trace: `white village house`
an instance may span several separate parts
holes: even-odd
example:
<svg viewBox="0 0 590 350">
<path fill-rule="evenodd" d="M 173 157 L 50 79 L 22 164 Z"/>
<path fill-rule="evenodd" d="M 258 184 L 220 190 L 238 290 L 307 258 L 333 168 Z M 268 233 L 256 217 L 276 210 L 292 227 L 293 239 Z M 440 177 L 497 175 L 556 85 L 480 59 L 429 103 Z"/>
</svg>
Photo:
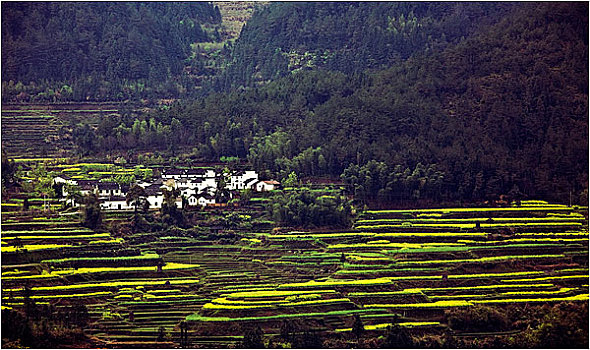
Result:
<svg viewBox="0 0 590 350">
<path fill-rule="evenodd" d="M 268 181 L 259 181 L 255 183 L 255 190 L 259 192 L 263 192 L 270 191 L 277 189 L 280 184 L 279 182 L 272 180 Z"/>
<path fill-rule="evenodd" d="M 150 209 L 157 209 L 161 207 L 164 200 L 163 189 L 171 190 L 175 188 L 180 191 L 180 196 L 176 201 L 176 205 L 181 209 L 183 204 L 182 198 L 185 198 L 188 206 L 206 206 L 214 203 L 219 179 L 224 175 L 215 172 L 215 170 L 202 168 L 184 169 L 171 168 L 163 170 L 161 178 L 157 178 L 152 181 L 141 181 L 136 183 L 146 191 L 146 198 Z M 65 175 L 60 175 L 54 178 L 54 184 L 66 184 L 78 187 L 80 192 L 83 196 L 92 193 L 97 193 L 101 202 L 101 208 L 105 210 L 134 210 L 133 203 L 127 204 L 126 195 L 131 185 L 123 185 L 113 182 L 100 182 L 96 180 L 74 180 Z M 235 171 L 225 176 L 226 183 L 225 188 L 231 191 L 250 189 L 260 192 L 275 190 L 281 184 L 275 180 L 265 181 L 260 181 L 257 172 L 252 170 Z M 69 196 L 64 185 L 62 189 L 63 198 Z"/>
</svg>

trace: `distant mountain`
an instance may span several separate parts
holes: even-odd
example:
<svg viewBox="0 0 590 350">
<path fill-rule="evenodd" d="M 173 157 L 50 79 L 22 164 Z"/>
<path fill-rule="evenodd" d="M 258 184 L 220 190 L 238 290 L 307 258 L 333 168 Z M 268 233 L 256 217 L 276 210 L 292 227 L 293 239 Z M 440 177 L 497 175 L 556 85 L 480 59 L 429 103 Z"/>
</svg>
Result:
<svg viewBox="0 0 590 350">
<path fill-rule="evenodd" d="M 202 26 L 206 24 L 219 24 L 221 20 L 219 10 L 209 3 L 202 2 L 2 2 L 2 75 L 4 100 L 19 98 L 25 100 L 51 101 L 63 99 L 86 100 L 115 100 L 154 97 L 177 96 L 183 88 L 182 73 L 184 61 L 190 57 L 192 43 L 216 40 Z"/>
</svg>

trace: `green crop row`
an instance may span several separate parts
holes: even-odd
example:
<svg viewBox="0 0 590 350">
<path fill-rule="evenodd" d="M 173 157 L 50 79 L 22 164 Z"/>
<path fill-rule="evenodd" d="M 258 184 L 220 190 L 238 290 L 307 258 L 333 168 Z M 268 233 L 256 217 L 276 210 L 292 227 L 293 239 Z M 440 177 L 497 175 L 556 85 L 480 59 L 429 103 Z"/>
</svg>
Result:
<svg viewBox="0 0 590 350">
<path fill-rule="evenodd" d="M 352 292 L 347 294 L 347 296 L 352 297 L 381 297 L 403 295 L 423 295 L 423 290 L 419 288 L 409 288 L 411 289 L 406 289 L 398 291 L 388 292 L 384 291 L 376 292 Z"/>
<path fill-rule="evenodd" d="M 64 162 L 68 161 L 68 158 L 16 158 L 12 160 L 16 163 L 25 162 L 52 162 L 50 161 L 57 162 Z"/>
<path fill-rule="evenodd" d="M 457 252 L 477 250 L 499 249 L 503 249 L 502 250 L 511 248 L 526 249 L 534 249 L 544 247 L 544 248 L 555 247 L 560 247 L 564 244 L 556 243 L 540 243 L 538 244 L 510 244 L 494 246 L 465 246 L 429 247 L 417 249 L 407 249 L 387 250 L 386 253 L 391 254 L 427 253 Z"/>
<path fill-rule="evenodd" d="M 323 318 L 327 316 L 346 316 L 356 314 L 386 312 L 386 309 L 362 309 L 358 310 L 347 310 L 331 311 L 311 313 L 288 314 L 254 317 L 239 317 L 235 318 L 225 317 L 208 317 L 197 314 L 193 314 L 186 317 L 186 321 L 225 322 L 235 322 L 258 321 L 263 321 L 287 319 L 298 318 L 312 318 L 314 317 Z"/>
<path fill-rule="evenodd" d="M 91 283 L 86 283 L 56 286 L 42 286 L 32 287 L 31 290 L 36 291 L 51 291 L 70 290 L 94 288 L 114 288 L 134 286 L 164 286 L 168 281 L 170 285 L 187 285 L 200 283 L 200 279 L 175 279 L 171 278 L 164 280 L 142 280 L 120 281 L 114 281 Z M 21 288 L 17 288 L 15 289 L 4 289 L 6 292 L 23 290 Z"/>
<path fill-rule="evenodd" d="M 291 283 L 283 284 L 279 285 L 278 289 L 303 288 L 323 288 L 327 287 L 348 286 L 363 286 L 384 285 L 391 284 L 391 278 L 377 278 L 375 279 L 368 279 L 349 281 L 316 281 L 312 280 L 307 282 L 297 283 Z"/>
<path fill-rule="evenodd" d="M 415 265 L 438 264 L 445 264 L 468 263 L 482 263 L 502 261 L 510 260 L 529 259 L 554 258 L 562 258 L 566 256 L 562 254 L 546 254 L 544 255 L 522 255 L 500 256 L 485 257 L 468 259 L 459 259 L 437 260 L 426 260 L 404 261 L 396 262 L 396 265 Z"/>
<path fill-rule="evenodd" d="M 462 243 L 432 242 L 426 243 L 403 243 L 391 242 L 387 240 L 380 240 L 376 241 L 372 241 L 365 243 L 338 244 L 328 245 L 327 249 L 334 249 L 332 250 L 343 249 L 366 248 L 373 248 L 377 249 L 388 248 L 413 249 L 422 249 L 426 247 L 463 247 L 466 245 Z"/>
<path fill-rule="evenodd" d="M 402 308 L 400 309 L 409 308 L 444 308 L 459 307 L 463 307 L 474 306 L 471 302 L 464 300 L 443 300 L 427 303 L 422 303 L 400 304 L 367 304 L 362 306 L 365 308 L 386 308 L 390 309 L 395 308 Z"/>
<path fill-rule="evenodd" d="M 89 239 L 105 237 L 110 237 L 110 233 L 96 233 L 98 234 L 76 235 L 54 236 L 22 236 L 2 237 L 2 240 L 10 240 L 21 239 L 34 240 L 32 239 L 40 240 L 69 239 Z"/>
<path fill-rule="evenodd" d="M 548 281 L 556 280 L 571 279 L 588 279 L 590 275 L 574 275 L 572 276 L 551 276 L 543 277 L 528 279 L 518 279 L 502 280 L 502 282 L 527 282 Z"/>
<path fill-rule="evenodd" d="M 102 297 L 109 296 L 113 294 L 112 292 L 105 291 L 103 292 L 81 293 L 75 294 L 67 294 L 45 295 L 34 295 L 29 298 L 34 299 L 43 299 L 41 300 L 50 299 L 73 298 L 83 298 L 98 297 Z M 24 296 L 15 296 L 14 299 L 24 299 Z M 9 300 L 11 297 L 3 297 L 2 300 Z"/>
<path fill-rule="evenodd" d="M 461 279 L 484 278 L 497 278 L 514 276 L 518 276 L 539 275 L 544 274 L 544 271 L 521 271 L 517 272 L 513 272 L 493 273 L 466 274 L 456 275 L 449 275 L 448 278 L 451 279 Z"/>
<path fill-rule="evenodd" d="M 460 307 L 472 306 L 476 304 L 496 304 L 517 303 L 540 302 L 551 302 L 574 301 L 588 301 L 589 297 L 588 294 L 582 294 L 580 295 L 564 297 L 542 298 L 530 298 L 508 299 L 473 299 L 465 300 L 469 298 L 482 298 L 478 295 L 466 295 L 444 296 L 440 296 L 437 298 L 443 298 L 448 300 L 442 300 L 426 303 L 394 304 L 372 304 L 364 305 L 364 307 L 374 307 L 397 308 L 437 308 Z M 447 299 L 459 298 L 461 300 L 449 300 Z"/>
<path fill-rule="evenodd" d="M 528 233 L 517 233 L 513 234 L 516 236 L 571 236 L 588 236 L 588 232 L 581 231 L 577 232 L 571 232 L 567 231 L 569 232 L 547 233 L 549 232 Z"/>
<path fill-rule="evenodd" d="M 73 269 L 68 269 L 58 270 L 52 271 L 50 275 L 55 276 L 64 276 L 84 274 L 105 273 L 139 272 L 152 271 L 157 271 L 157 266 L 130 266 L 128 267 L 84 267 Z M 199 267 L 199 265 L 193 264 L 172 263 L 168 263 L 162 267 L 162 271 L 182 270 L 187 269 L 194 269 Z"/>
<path fill-rule="evenodd" d="M 530 211 L 549 211 L 553 210 L 557 211 L 564 210 L 573 210 L 563 205 L 548 205 L 540 208 L 522 207 L 485 208 L 450 208 L 428 209 L 413 209 L 391 210 L 369 210 L 364 212 L 367 214 L 388 214 L 421 213 L 463 213 L 486 212 L 507 212 Z"/>
<path fill-rule="evenodd" d="M 2 246 L 0 249 L 1 249 L 1 253 L 8 253 L 20 251 L 29 251 L 46 250 L 66 248 L 72 247 L 72 245 L 64 244 L 38 244 L 33 245 L 23 245 L 22 247 L 6 246 Z"/>
<path fill-rule="evenodd" d="M 589 240 L 586 238 L 548 238 L 544 237 L 542 238 L 517 238 L 502 240 L 491 241 L 481 242 L 470 240 L 458 240 L 458 242 L 468 244 L 483 244 L 481 243 L 490 244 L 514 243 L 517 242 L 565 242 L 563 243 L 572 242 L 586 242 Z"/>
<path fill-rule="evenodd" d="M 202 309 L 209 310 L 237 310 L 258 309 L 269 308 L 286 307 L 309 306 L 323 305 L 345 303 L 349 303 L 351 299 L 345 298 L 339 298 L 337 299 L 325 299 L 304 301 L 292 302 L 288 302 L 276 301 L 267 305 L 253 304 L 247 305 L 225 304 L 220 304 L 208 303 L 203 305 Z"/>
<path fill-rule="evenodd" d="M 438 268 L 384 268 L 382 269 L 360 269 L 348 270 L 344 269 L 336 271 L 336 275 L 365 275 L 385 273 L 413 272 L 432 271 L 440 271 L 444 269 Z"/>
<path fill-rule="evenodd" d="M 571 291 L 576 290 L 576 288 L 571 288 L 563 287 L 556 291 L 529 291 L 531 290 L 525 291 L 519 291 L 503 292 L 499 294 L 501 295 L 543 295 L 562 294 L 567 293 Z"/>
<path fill-rule="evenodd" d="M 420 218 L 416 219 L 410 218 L 384 219 L 365 219 L 357 220 L 355 224 L 367 224 L 370 226 L 381 224 L 402 224 L 406 222 L 414 224 L 429 223 L 441 224 L 448 223 L 454 224 L 471 223 L 528 223 L 573 221 L 578 222 L 586 219 L 582 216 L 569 216 L 557 216 L 535 217 L 501 217 L 487 218 L 483 217 L 467 218 Z"/>
<path fill-rule="evenodd" d="M 57 229 L 52 230 L 2 230 L 2 235 L 16 235 L 29 233 L 40 234 L 60 234 L 79 233 L 90 234 L 94 231 L 87 229 L 74 228 L 68 229 Z M 39 224 L 34 222 L 31 224 Z M 26 223 L 21 223 L 24 224 Z"/>
<path fill-rule="evenodd" d="M 73 258 L 53 259 L 47 260 L 43 260 L 42 263 L 53 264 L 68 263 L 72 262 L 89 261 L 110 261 L 108 262 L 116 261 L 139 260 L 149 260 L 158 259 L 161 257 L 155 253 L 148 253 L 143 255 L 133 256 L 129 256 L 107 257 L 91 257 Z"/>
<path fill-rule="evenodd" d="M 350 297 L 372 297 L 396 295 L 415 294 L 422 294 L 428 292 L 449 292 L 477 290 L 494 290 L 524 288 L 549 288 L 555 286 L 552 284 L 503 284 L 499 285 L 484 285 L 476 286 L 454 287 L 410 288 L 399 291 L 389 292 L 356 292 L 346 294 Z"/>
<path fill-rule="evenodd" d="M 398 238 L 407 237 L 486 237 L 489 233 L 477 232 L 396 232 L 388 233 L 366 232 L 344 232 L 342 233 L 317 233 L 319 234 L 305 233 L 291 234 L 273 235 L 267 234 L 267 238 L 275 240 L 294 238 L 307 238 L 318 239 L 333 238 L 356 237 L 394 237 Z"/>
<path fill-rule="evenodd" d="M 196 299 L 176 300 L 166 300 L 144 301 L 127 301 L 121 302 L 118 304 L 122 306 L 145 305 L 169 305 L 182 304 L 191 303 L 189 304 L 205 302 L 209 299 L 198 298 L 194 298 Z"/>
<path fill-rule="evenodd" d="M 409 328 L 418 327 L 439 326 L 441 322 L 431 321 L 425 321 L 423 322 L 406 322 L 396 323 L 397 326 Z M 392 326 L 392 323 L 381 323 L 383 324 L 368 325 L 364 325 L 364 329 L 368 331 L 377 330 L 386 330 L 387 328 Z M 352 328 L 346 328 L 342 329 L 336 329 L 336 332 L 348 332 L 352 331 Z"/>
<path fill-rule="evenodd" d="M 573 296 L 565 297 L 543 298 L 533 298 L 511 299 L 496 299 L 494 300 L 490 299 L 480 300 L 476 300 L 470 301 L 474 304 L 493 304 L 516 303 L 543 302 L 552 302 L 575 301 L 584 301 L 589 302 L 589 294 L 581 294 Z"/>
<path fill-rule="evenodd" d="M 391 224 L 363 225 L 355 227 L 360 230 L 391 229 L 395 229 L 411 227 L 422 228 L 437 228 L 446 229 L 450 228 L 467 229 L 474 229 L 478 226 L 475 223 L 406 223 L 400 224 Z M 527 223 L 483 223 L 479 224 L 479 227 L 483 229 L 488 228 L 513 227 L 542 227 L 565 226 L 582 226 L 583 224 L 579 222 L 573 222 L 549 222 Z"/>
</svg>

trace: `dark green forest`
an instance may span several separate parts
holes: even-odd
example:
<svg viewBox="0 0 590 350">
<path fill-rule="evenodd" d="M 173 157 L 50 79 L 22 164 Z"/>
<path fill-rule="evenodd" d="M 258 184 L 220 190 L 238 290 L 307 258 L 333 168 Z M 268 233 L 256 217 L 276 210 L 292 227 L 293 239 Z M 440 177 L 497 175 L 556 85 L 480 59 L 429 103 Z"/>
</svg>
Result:
<svg viewBox="0 0 590 350">
<path fill-rule="evenodd" d="M 232 58 L 224 75 L 220 78 L 218 88 L 226 89 L 266 82 L 296 71 L 322 69 L 349 73 L 362 72 L 367 69 L 382 69 L 398 63 L 419 52 L 432 52 L 457 42 L 473 33 L 476 28 L 496 22 L 512 8 L 513 4 L 501 3 L 374 2 L 288 2 L 273 4 L 256 13 L 246 25 L 232 52 Z"/>
<path fill-rule="evenodd" d="M 2 90 L 3 100 L 65 101 L 100 100 L 104 101 L 179 96 L 188 82 L 183 79 L 182 70 L 190 56 L 190 43 L 214 40 L 213 35 L 202 28 L 203 24 L 221 22 L 219 10 L 209 3 L 152 2 L 2 2 Z"/>
<path fill-rule="evenodd" d="M 121 153 L 131 155 L 144 151 L 158 151 L 192 160 L 215 161 L 224 156 L 247 160 L 268 177 L 283 179 L 294 171 L 300 178 L 323 176 L 343 179 L 359 199 L 366 201 L 447 200 L 484 200 L 508 194 L 514 197 L 539 197 L 561 201 L 587 202 L 588 174 L 588 3 L 272 3 L 253 15 L 231 50 L 226 67 L 209 88 L 207 96 L 183 100 L 145 116 L 105 117 L 96 130 L 80 125 L 73 132 L 80 154 Z M 124 4 L 111 5 L 129 17 L 142 11 L 168 11 L 166 15 L 140 25 L 149 27 L 175 18 L 176 33 L 188 32 L 164 43 L 179 49 L 160 55 L 150 50 L 145 60 L 117 71 L 117 64 L 101 66 L 97 75 L 127 82 L 140 80 L 153 87 L 172 81 L 180 66 L 171 58 L 183 56 L 182 46 L 207 36 L 197 25 L 190 31 L 177 19 L 186 17 L 199 21 L 219 21 L 217 12 L 208 5 L 172 8 L 162 5 L 127 5 L 132 11 L 123 11 Z M 33 64 L 5 66 L 4 46 L 17 45 L 17 34 L 3 39 L 3 78 L 39 77 L 46 71 Z M 91 79 L 92 75 L 75 75 L 89 69 L 84 60 L 76 60 L 80 68 L 61 70 L 41 56 L 35 58 L 53 69 L 59 80 Z M 3 17 L 3 30 L 25 36 L 29 31 L 8 26 Z M 62 40 L 67 47 L 93 41 Z M 168 77 L 154 83 L 155 73 Z M 130 47 L 126 54 L 142 52 Z M 151 64 L 151 60 L 164 60 L 162 64 Z M 121 58 L 122 66 L 131 62 Z M 106 78 L 101 84 L 113 84 Z M 153 29 L 154 36 L 163 34 Z"/>
</svg>

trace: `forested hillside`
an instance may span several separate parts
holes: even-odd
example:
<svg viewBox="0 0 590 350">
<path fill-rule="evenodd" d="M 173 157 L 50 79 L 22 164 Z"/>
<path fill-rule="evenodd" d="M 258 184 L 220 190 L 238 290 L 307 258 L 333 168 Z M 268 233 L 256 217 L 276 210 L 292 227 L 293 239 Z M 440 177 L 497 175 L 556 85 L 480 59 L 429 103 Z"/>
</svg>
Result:
<svg viewBox="0 0 590 350">
<path fill-rule="evenodd" d="M 509 193 L 516 196 L 544 196 L 566 201 L 571 191 L 574 199 L 587 198 L 588 140 L 588 65 L 587 4 L 545 4 L 523 4 L 498 23 L 440 51 L 415 55 L 384 70 L 349 74 L 320 70 L 297 73 L 251 90 L 211 96 L 193 103 L 178 105 L 159 117 L 168 124 L 173 116 L 188 128 L 181 144 L 193 146 L 193 156 L 210 159 L 226 156 L 248 157 L 259 169 L 267 169 L 283 178 L 294 170 L 299 176 L 324 175 L 337 176 L 344 172 L 345 179 L 355 186 L 359 196 L 386 200 L 427 198 L 438 199 L 452 198 L 481 199 Z"/>
<path fill-rule="evenodd" d="M 73 132 L 80 153 L 167 150 L 170 155 L 217 161 L 222 156 L 249 159 L 257 169 L 277 178 L 316 176 L 344 177 L 360 199 L 371 201 L 470 199 L 483 199 L 509 193 L 515 196 L 539 196 L 554 200 L 587 201 L 588 173 L 588 4 L 578 3 L 273 3 L 254 12 L 232 49 L 230 59 L 214 87 L 225 92 L 180 102 L 143 117 L 105 117 L 96 131 L 82 125 Z M 219 21 L 219 12 L 208 4 L 100 3 L 88 5 L 96 12 L 91 21 L 79 5 L 46 4 L 24 17 L 28 4 L 3 5 L 3 97 L 21 95 L 38 86 L 59 86 L 36 94 L 113 99 L 175 96 L 191 82 L 179 77 L 179 59 L 189 54 L 191 42 L 217 40 L 213 24 Z M 55 50 L 58 56 L 32 54 L 38 50 Z M 198 68 L 197 56 L 183 62 Z M 41 81 L 25 87 L 15 81 L 37 81 Z M 73 81 L 72 86 L 54 85 L 63 80 Z M 51 13 L 58 13 L 57 19 L 42 20 Z M 12 85 L 5 79 L 18 76 Z"/>
<path fill-rule="evenodd" d="M 212 24 L 221 22 L 219 10 L 209 3 L 203 2 L 184 3 L 128 2 L 83 2 L 74 3 L 52 2 L 3 2 L 2 7 L 2 64 L 3 100 L 34 100 L 38 101 L 81 100 L 117 100 L 159 97 L 179 96 L 187 86 L 181 74 L 186 60 L 190 58 L 190 45 L 196 42 L 215 40 L 213 32 L 209 33 L 202 28 L 202 24 Z"/>
<path fill-rule="evenodd" d="M 513 5 L 505 3 L 437 3 L 415 2 L 287 2 L 273 4 L 255 13 L 244 29 L 234 48 L 231 61 L 227 70 L 221 79 L 218 88 L 229 88 L 265 82 L 299 70 L 323 69 L 340 71 L 345 73 L 360 72 L 370 68 L 386 68 L 403 60 L 418 52 L 436 50 L 471 34 L 476 28 L 498 21 Z"/>
</svg>

